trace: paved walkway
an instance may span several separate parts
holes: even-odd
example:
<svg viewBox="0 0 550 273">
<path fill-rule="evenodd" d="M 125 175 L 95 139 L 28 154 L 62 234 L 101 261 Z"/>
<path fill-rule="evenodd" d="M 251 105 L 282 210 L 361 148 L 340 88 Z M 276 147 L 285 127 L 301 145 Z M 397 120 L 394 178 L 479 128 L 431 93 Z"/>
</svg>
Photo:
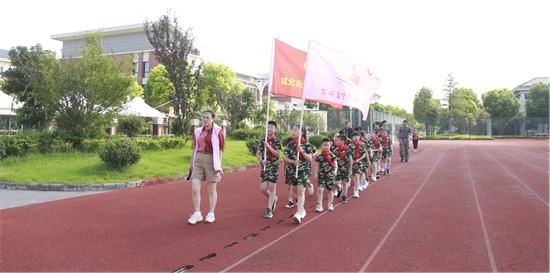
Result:
<svg viewBox="0 0 550 273">
<path fill-rule="evenodd" d="M 43 191 L 21 190 L 16 190 L 0 189 L 0 209 L 4 209 L 17 207 L 40 203 L 54 201 L 64 199 L 77 197 L 94 194 L 102 193 L 107 191 Z"/>
</svg>

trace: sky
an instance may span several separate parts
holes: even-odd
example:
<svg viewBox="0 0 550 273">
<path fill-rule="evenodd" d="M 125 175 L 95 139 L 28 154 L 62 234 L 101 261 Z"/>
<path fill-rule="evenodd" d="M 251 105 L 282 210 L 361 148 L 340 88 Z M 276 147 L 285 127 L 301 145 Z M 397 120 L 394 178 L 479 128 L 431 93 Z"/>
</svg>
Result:
<svg viewBox="0 0 550 273">
<path fill-rule="evenodd" d="M 400 0 L 367 1 L 337 0 L 294 1 L 244 0 L 177 0 L 133 1 L 119 0 L 73 1 L 47 0 L 34 1 L 24 0 L 0 0 L 0 49 L 6 50 L 21 45 L 30 47 L 39 43 L 45 48 L 60 53 L 62 42 L 50 39 L 52 35 L 143 23 L 145 19 L 153 22 L 169 10 L 177 17 L 183 29 L 192 28 L 196 39 L 196 46 L 205 62 L 224 63 L 234 71 L 251 74 L 270 73 L 272 40 L 276 38 L 300 50 L 307 51 L 308 41 L 312 40 L 361 60 L 383 83 L 377 91 L 381 104 L 398 106 L 412 112 L 415 93 L 423 87 L 431 88 L 435 98 L 442 99 L 445 81 L 451 72 L 459 87 L 470 88 L 481 98 L 481 94 L 494 89 L 512 89 L 536 77 L 550 77 L 550 0 L 462 0 L 458 1 L 444 0 Z"/>
</svg>

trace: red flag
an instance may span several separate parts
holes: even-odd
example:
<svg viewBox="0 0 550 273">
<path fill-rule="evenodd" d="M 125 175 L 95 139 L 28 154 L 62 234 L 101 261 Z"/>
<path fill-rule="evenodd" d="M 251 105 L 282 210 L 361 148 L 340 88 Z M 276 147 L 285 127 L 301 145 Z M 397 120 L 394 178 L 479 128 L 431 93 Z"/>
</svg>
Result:
<svg viewBox="0 0 550 273">
<path fill-rule="evenodd" d="M 307 52 L 302 51 L 290 46 L 275 38 L 275 44 L 273 66 L 273 73 L 271 93 L 291 97 L 302 99 L 304 83 Z M 330 102 L 319 100 L 312 100 L 308 99 L 308 100 L 325 104 L 337 109 L 343 109 L 342 105 Z"/>
</svg>

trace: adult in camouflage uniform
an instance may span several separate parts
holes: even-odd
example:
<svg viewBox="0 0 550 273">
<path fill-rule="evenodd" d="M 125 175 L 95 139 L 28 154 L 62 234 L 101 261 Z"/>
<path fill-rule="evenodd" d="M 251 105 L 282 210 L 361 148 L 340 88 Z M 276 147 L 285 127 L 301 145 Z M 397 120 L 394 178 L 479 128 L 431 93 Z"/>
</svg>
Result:
<svg viewBox="0 0 550 273">
<path fill-rule="evenodd" d="M 347 195 L 349 184 L 350 178 L 352 174 L 352 171 L 350 167 L 353 161 L 352 156 L 352 152 L 346 143 L 347 137 L 346 135 L 339 135 L 337 142 L 338 147 L 335 153 L 339 167 L 337 173 L 335 180 L 337 183 L 335 184 L 338 189 L 338 197 L 342 196 L 342 202 L 345 203 L 347 202 Z"/>
<path fill-rule="evenodd" d="M 337 175 L 338 165 L 336 157 L 330 150 L 331 148 L 331 141 L 327 138 L 323 138 L 321 146 L 322 150 L 321 154 L 315 157 L 315 162 L 319 163 L 314 165 L 314 169 L 315 177 L 318 181 L 317 194 L 317 206 L 315 210 L 317 212 L 323 212 L 323 207 L 322 202 L 324 189 L 326 188 L 328 191 L 328 196 L 327 200 L 328 204 L 328 210 L 330 211 L 334 210 L 333 202 L 334 196 L 332 192 L 334 189 L 335 176 Z"/>
<path fill-rule="evenodd" d="M 277 198 L 276 193 L 276 184 L 278 179 L 279 169 L 279 160 L 281 149 L 281 142 L 275 135 L 277 128 L 277 124 L 273 121 L 268 122 L 267 134 L 268 140 L 266 145 L 264 147 L 265 138 L 261 140 L 256 153 L 256 158 L 260 161 L 261 165 L 260 184 L 262 193 L 268 198 L 268 207 L 265 216 L 267 218 L 272 218 L 272 213 L 274 209 L 275 211 Z"/>
<path fill-rule="evenodd" d="M 305 198 L 305 191 L 311 172 L 311 167 L 312 155 L 316 153 L 316 148 L 306 140 L 305 128 L 302 129 L 302 135 L 300 132 L 300 125 L 297 125 L 292 129 L 293 141 L 288 143 L 284 152 L 283 160 L 294 169 L 294 173 L 295 175 L 296 166 L 298 166 L 298 176 L 293 176 L 287 177 L 292 183 L 292 184 L 297 186 L 297 211 L 293 218 L 298 224 L 305 216 L 304 204 Z M 300 144 L 298 147 L 298 141 Z"/>
</svg>

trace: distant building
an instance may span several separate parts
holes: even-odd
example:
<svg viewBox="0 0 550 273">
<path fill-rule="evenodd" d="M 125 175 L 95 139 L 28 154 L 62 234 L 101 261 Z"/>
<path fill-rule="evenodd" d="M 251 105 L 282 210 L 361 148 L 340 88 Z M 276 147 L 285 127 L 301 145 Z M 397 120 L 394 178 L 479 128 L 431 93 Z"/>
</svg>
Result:
<svg viewBox="0 0 550 273">
<path fill-rule="evenodd" d="M 9 52 L 9 50 L 0 49 L 0 73 L 2 73 L 8 70 L 11 66 L 11 61 L 8 54 Z"/>
<path fill-rule="evenodd" d="M 520 110 L 521 114 L 526 112 L 525 103 L 528 98 L 528 93 L 532 85 L 541 82 L 547 85 L 550 81 L 550 77 L 537 77 L 518 86 L 511 90 L 518 99 L 519 99 L 520 103 Z"/>
<path fill-rule="evenodd" d="M 148 75 L 154 67 L 161 63 L 155 58 L 154 48 L 150 43 L 145 33 L 143 24 L 130 25 L 91 30 L 85 32 L 96 32 L 100 31 L 103 37 L 102 46 L 104 50 L 104 54 L 127 55 L 132 55 L 134 66 L 132 69 L 135 75 L 139 79 L 138 83 L 143 86 L 146 84 Z M 51 35 L 51 38 L 63 42 L 62 58 L 79 56 L 79 49 L 84 45 L 83 32 L 74 32 L 70 33 Z M 195 54 L 189 54 L 189 61 L 195 60 L 195 66 L 202 63 L 199 50 L 195 50 Z"/>
</svg>

